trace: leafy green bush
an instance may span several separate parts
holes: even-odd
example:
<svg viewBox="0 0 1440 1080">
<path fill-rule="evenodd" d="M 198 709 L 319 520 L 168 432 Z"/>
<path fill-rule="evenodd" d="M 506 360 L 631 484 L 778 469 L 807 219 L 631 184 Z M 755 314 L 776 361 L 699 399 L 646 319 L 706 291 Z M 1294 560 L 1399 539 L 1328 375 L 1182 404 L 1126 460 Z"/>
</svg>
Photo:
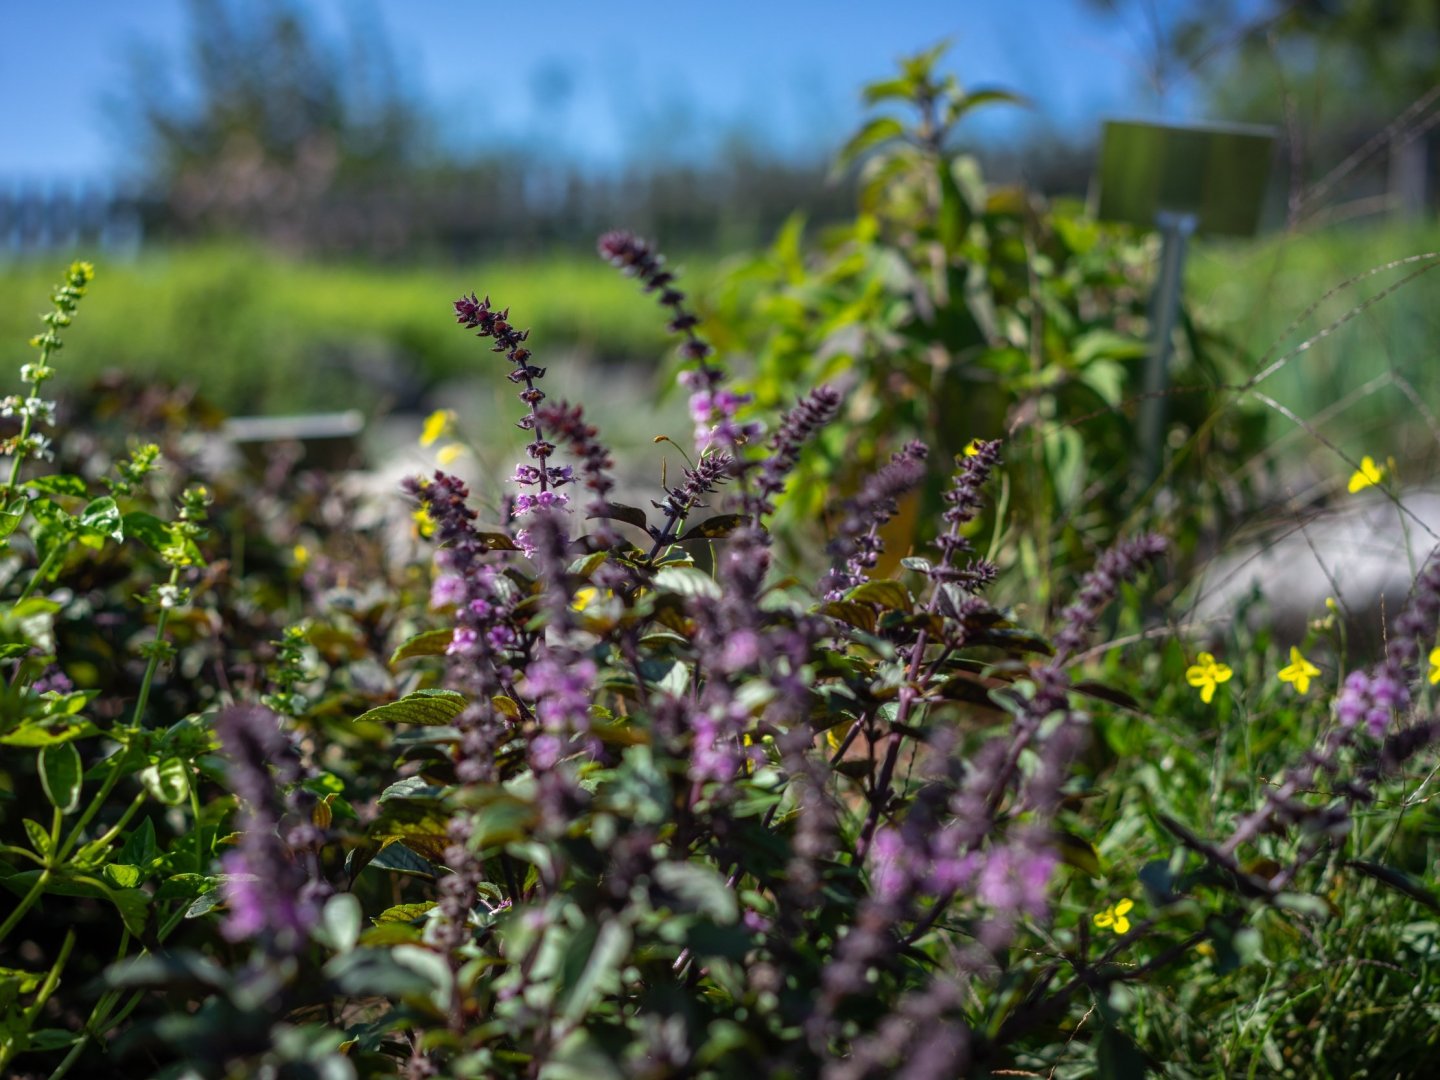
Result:
<svg viewBox="0 0 1440 1080">
<path fill-rule="evenodd" d="M 830 567 L 812 578 L 779 577 L 767 523 L 805 458 L 846 407 L 837 389 L 811 387 L 766 437 L 743 413 L 663 260 L 634 236 L 609 234 L 601 252 L 656 294 L 677 334 L 696 432 L 692 465 L 644 509 L 615 502 L 610 454 L 580 408 L 546 398 L 546 370 L 508 313 L 471 294 L 456 303 L 457 318 L 506 358 L 526 444 L 491 522 L 480 522 L 463 481 L 442 472 L 408 483 L 418 530 L 436 546 L 432 573 L 347 496 L 275 457 L 262 478 L 190 460 L 174 429 L 190 422 L 171 399 L 131 389 L 123 432 L 49 431 L 52 406 L 37 394 L 91 277 L 72 267 L 14 399 L 3 512 L 12 569 L 1 600 L 7 682 L 0 728 L 0 885 L 17 898 L 0 924 L 0 1065 L 21 1075 L 76 1076 L 956 1076 L 1020 1070 L 1131 1077 L 1154 1063 L 1176 1075 L 1414 1073 L 1434 1056 L 1434 1001 L 1416 990 L 1436 963 L 1433 824 L 1425 807 L 1439 729 L 1428 688 L 1440 679 L 1440 559 L 1426 564 L 1376 666 L 1346 672 L 1343 629 L 1326 616 L 1284 656 L 1269 638 L 1229 639 L 1200 654 L 1141 621 L 1132 582 L 1167 546 L 1154 534 L 1121 541 L 1097 559 L 1047 642 L 983 596 L 999 568 L 970 548 L 1002 445 L 981 439 L 958 457 L 926 555 L 910 554 L 884 575 L 885 529 L 930 474 L 926 446 L 908 442 L 832 508 Z M 98 440 L 147 436 L 113 467 Z M 1114 643 L 1091 643 L 1118 597 Z"/>
<path fill-rule="evenodd" d="M 1153 245 L 1125 228 L 1096 223 L 1075 200 L 1047 201 L 1020 188 L 987 186 L 976 159 L 954 148 L 954 128 L 977 109 L 1015 100 L 999 90 L 967 91 L 937 68 L 944 46 L 902 61 L 898 76 L 865 87 L 865 102 L 900 110 L 871 120 L 846 145 L 837 167 L 862 163 L 855 221 L 826 230 L 813 250 L 806 248 L 802 220 L 793 219 L 768 252 L 729 276 L 720 286 L 712 326 L 720 349 L 754 355 L 756 369 L 747 384 L 760 408 L 775 409 L 798 387 L 827 379 L 847 388 L 846 423 L 828 431 L 784 512 L 787 526 L 812 539 L 801 525 L 818 521 L 832 485 L 847 491 L 905 440 L 920 437 L 949 459 L 975 438 L 1005 438 L 1012 482 L 1006 494 L 1015 535 L 1003 554 L 1023 567 L 1026 587 L 1046 598 L 1049 583 L 1152 513 L 1168 521 L 1181 554 L 1222 517 L 1221 479 L 1259 447 L 1264 415 L 1233 407 L 1217 414 L 1230 378 L 1228 344 L 1187 321 L 1169 396 L 1171 448 L 1190 438 L 1193 444 L 1165 479 L 1186 498 L 1164 502 L 1159 514 L 1146 496 L 1151 472 L 1138 461 L 1134 411 L 1142 389 Z M 932 483 L 916 520 L 932 522 L 941 489 Z"/>
</svg>

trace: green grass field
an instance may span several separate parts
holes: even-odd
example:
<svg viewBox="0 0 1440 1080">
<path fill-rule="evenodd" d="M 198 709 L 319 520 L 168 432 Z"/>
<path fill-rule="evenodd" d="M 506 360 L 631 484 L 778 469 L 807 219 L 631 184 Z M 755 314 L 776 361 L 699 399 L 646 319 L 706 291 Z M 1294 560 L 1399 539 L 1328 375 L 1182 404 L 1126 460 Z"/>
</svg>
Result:
<svg viewBox="0 0 1440 1080">
<path fill-rule="evenodd" d="M 198 384 L 203 394 L 231 412 L 384 406 L 487 363 L 487 352 L 454 328 L 448 301 L 471 288 L 511 308 L 517 325 L 530 327 L 538 363 L 557 362 L 573 356 L 604 360 L 659 358 L 667 341 L 662 314 L 635 286 L 593 256 L 431 271 L 292 261 L 257 249 L 233 246 L 204 246 L 146 253 L 132 262 L 110 263 L 98 256 L 96 281 L 58 362 L 63 385 L 111 369 Z M 24 360 L 24 342 L 38 329 L 48 287 L 68 260 L 57 257 L 0 267 L 0 339 L 9 342 L 16 364 Z M 714 269 L 702 265 L 686 276 L 693 286 L 705 284 Z"/>
<path fill-rule="evenodd" d="M 1352 455 L 1394 456 L 1402 462 L 1433 461 L 1437 432 L 1416 401 L 1433 411 L 1440 389 L 1440 365 L 1434 360 L 1440 335 L 1440 258 L 1415 258 L 1440 250 L 1440 228 L 1360 225 L 1307 234 L 1277 235 L 1244 245 L 1201 244 L 1191 260 L 1187 300 L 1199 322 L 1236 342 L 1245 357 L 1238 374 L 1245 378 L 1294 351 L 1287 363 L 1258 387 Z M 1324 450 L 1312 436 L 1276 412 L 1273 428 L 1277 452 L 1302 444 Z M 1412 261 L 1374 274 L 1368 272 L 1401 260 Z"/>
<path fill-rule="evenodd" d="M 439 270 L 293 261 L 261 250 L 229 244 L 147 252 L 132 262 L 98 262 L 99 275 L 59 363 L 63 380 L 82 380 L 109 369 L 197 384 L 206 397 L 233 413 L 352 407 L 372 409 L 398 404 L 414 408 L 427 391 L 469 371 L 482 372 L 487 354 L 451 324 L 448 300 L 472 288 L 511 308 L 518 325 L 530 327 L 539 362 L 656 361 L 669 354 L 662 315 L 638 288 L 586 252 L 525 262 Z M 1383 264 L 1440 248 L 1440 229 L 1361 226 L 1297 235 L 1276 235 L 1245 244 L 1198 243 L 1191 257 L 1187 300 L 1201 325 L 1230 339 L 1239 349 L 1237 379 L 1257 370 L 1266 354 L 1282 355 L 1316 334 L 1323 335 L 1259 387 L 1350 451 L 1411 460 L 1428 455 L 1435 436 L 1394 375 L 1398 375 L 1428 402 L 1440 391 L 1440 367 L 1431 360 L 1440 332 L 1440 271 L 1401 281 L 1429 264 L 1415 261 L 1322 297 L 1345 282 Z M 49 285 L 65 261 L 64 256 L 0 266 L 0 334 L 19 363 Z M 688 288 L 700 296 L 723 270 L 718 258 L 679 260 Z M 1276 413 L 1277 440 L 1296 425 Z M 1353 309 L 1394 286 L 1395 290 L 1353 316 Z M 1302 432 L 1281 445 L 1318 445 Z M 591 377 L 592 389 L 603 396 L 606 379 Z"/>
</svg>

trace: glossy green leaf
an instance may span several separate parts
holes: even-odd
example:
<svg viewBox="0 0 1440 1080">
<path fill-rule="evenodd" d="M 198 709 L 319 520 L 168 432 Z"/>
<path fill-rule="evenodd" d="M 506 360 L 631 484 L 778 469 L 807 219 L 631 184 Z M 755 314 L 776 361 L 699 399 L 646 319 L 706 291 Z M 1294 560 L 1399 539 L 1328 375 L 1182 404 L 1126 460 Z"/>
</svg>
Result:
<svg viewBox="0 0 1440 1080">
<path fill-rule="evenodd" d="M 648 530 L 648 520 L 644 511 L 636 507 L 618 503 L 606 502 L 599 507 L 594 513 L 587 515 L 587 519 L 609 519 L 618 520 L 644 530 Z"/>
<path fill-rule="evenodd" d="M 0 540 L 12 535 L 23 521 L 29 500 L 23 496 L 19 496 L 8 501 L 0 511 Z"/>
<path fill-rule="evenodd" d="M 394 650 L 389 660 L 391 665 L 416 657 L 444 655 L 453 638 L 453 629 L 449 627 L 425 631 L 410 638 Z"/>
<path fill-rule="evenodd" d="M 82 784 L 83 766 L 80 756 L 72 742 L 63 742 L 44 747 L 39 753 L 40 774 L 43 788 L 48 799 L 63 814 L 72 813 L 78 806 Z"/>
<path fill-rule="evenodd" d="M 124 540 L 124 525 L 119 509 L 113 497 L 104 496 L 91 501 L 79 515 L 79 524 L 85 529 L 95 534 L 107 537 L 118 542 Z"/>
<path fill-rule="evenodd" d="M 49 831 L 38 822 L 26 817 L 22 823 L 33 850 L 38 854 L 45 856 L 49 854 L 52 849 L 52 841 Z"/>
<path fill-rule="evenodd" d="M 408 924 L 413 922 L 437 906 L 433 900 L 415 903 L 409 903 L 392 906 L 370 921 L 377 926 L 393 923 L 399 923 Z"/>
<path fill-rule="evenodd" d="M 877 580 L 863 583 L 846 593 L 845 600 L 856 603 L 872 604 L 886 609 L 907 612 L 913 609 L 913 599 L 904 585 L 895 580 Z"/>
<path fill-rule="evenodd" d="M 83 478 L 72 474 L 53 474 L 53 475 L 38 477 L 25 481 L 24 486 L 29 489 L 40 493 L 79 497 L 88 495 L 88 488 Z"/>
<path fill-rule="evenodd" d="M 722 538 L 730 535 L 738 528 L 750 520 L 750 515 L 733 513 L 713 516 L 696 524 L 680 535 L 677 542 L 684 543 L 692 540 Z"/>
<path fill-rule="evenodd" d="M 671 592 L 687 598 L 696 598 L 710 600 L 718 600 L 722 594 L 720 586 L 705 572 L 689 566 L 666 566 L 655 574 L 655 587 L 659 590 Z"/>
<path fill-rule="evenodd" d="M 138 775 L 142 784 L 151 796 L 165 805 L 176 806 L 185 802 L 188 797 L 190 781 L 188 767 L 179 757 L 169 757 L 141 770 Z"/>
<path fill-rule="evenodd" d="M 169 545 L 171 538 L 168 524 L 154 515 L 141 511 L 132 511 L 123 516 L 122 520 L 124 532 L 157 552 Z"/>
<path fill-rule="evenodd" d="M 356 718 L 356 722 L 402 723 L 426 726 L 444 725 L 456 717 L 468 705 L 468 699 L 456 691 L 441 689 L 425 689 L 414 692 L 395 702 L 369 710 Z"/>
</svg>

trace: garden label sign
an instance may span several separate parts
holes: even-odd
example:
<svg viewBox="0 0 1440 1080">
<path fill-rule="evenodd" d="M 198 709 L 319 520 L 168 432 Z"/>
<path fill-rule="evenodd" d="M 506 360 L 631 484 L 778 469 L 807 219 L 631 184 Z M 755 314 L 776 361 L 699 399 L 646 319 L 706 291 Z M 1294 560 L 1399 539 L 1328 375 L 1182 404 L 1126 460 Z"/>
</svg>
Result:
<svg viewBox="0 0 1440 1080">
<path fill-rule="evenodd" d="M 1139 422 L 1140 465 L 1146 483 L 1153 481 L 1160 470 L 1170 346 L 1178 310 L 1187 244 L 1193 234 L 1249 236 L 1256 232 L 1268 182 L 1275 137 L 1274 129 L 1244 125 L 1167 125 L 1129 121 L 1107 121 L 1104 126 L 1099 167 L 1097 218 L 1160 230 L 1163 239 L 1161 263 L 1153 303 L 1154 344 L 1146 372 Z"/>
</svg>

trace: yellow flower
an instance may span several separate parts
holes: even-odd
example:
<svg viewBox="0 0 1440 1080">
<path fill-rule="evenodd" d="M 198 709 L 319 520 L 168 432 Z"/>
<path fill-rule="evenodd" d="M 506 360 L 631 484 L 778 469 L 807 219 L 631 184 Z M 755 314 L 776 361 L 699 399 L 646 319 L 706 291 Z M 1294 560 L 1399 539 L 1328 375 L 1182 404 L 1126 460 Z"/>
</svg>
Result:
<svg viewBox="0 0 1440 1080">
<path fill-rule="evenodd" d="M 1202 701 L 1208 705 L 1212 701 L 1217 686 L 1229 680 L 1234 673 L 1228 665 L 1217 662 L 1210 652 L 1201 652 L 1197 658 L 1197 663 L 1186 670 L 1186 679 L 1189 685 L 1200 688 Z"/>
<path fill-rule="evenodd" d="M 412 517 L 416 524 L 419 535 L 424 538 L 429 538 L 434 534 L 435 524 L 424 505 L 413 512 Z"/>
<path fill-rule="evenodd" d="M 1429 656 L 1430 670 L 1428 676 L 1428 681 L 1432 684 L 1440 684 L 1440 647 L 1436 647 L 1430 652 Z"/>
<path fill-rule="evenodd" d="M 976 456 L 979 452 L 979 439 L 972 439 L 966 446 L 963 451 L 963 455 L 966 457 Z"/>
<path fill-rule="evenodd" d="M 1380 483 L 1384 477 L 1385 470 L 1376 464 L 1371 456 L 1367 455 L 1361 459 L 1360 467 L 1351 477 L 1348 484 L 1348 491 L 1353 494 Z"/>
<path fill-rule="evenodd" d="M 1126 914 L 1134 907 L 1134 902 L 1126 897 L 1092 918 L 1096 926 L 1103 929 L 1108 928 L 1118 935 L 1123 935 L 1129 932 L 1131 924 Z"/>
<path fill-rule="evenodd" d="M 297 568 L 303 569 L 307 565 L 310 560 L 310 553 L 307 547 L 303 544 L 296 544 L 292 550 L 293 561 Z"/>
<path fill-rule="evenodd" d="M 586 586 L 577 591 L 572 601 L 571 608 L 578 612 L 583 612 L 599 595 L 599 590 L 592 586 Z"/>
<path fill-rule="evenodd" d="M 442 447 L 437 451 L 436 456 L 437 463 L 443 466 L 447 466 L 451 464 L 464 453 L 464 448 L 461 444 L 451 443 Z"/>
<path fill-rule="evenodd" d="M 450 432 L 456 416 L 454 410 L 440 409 L 431 413 L 425 420 L 419 442 L 422 447 L 428 447 Z"/>
<path fill-rule="evenodd" d="M 1292 646 L 1290 650 L 1291 664 L 1280 671 L 1278 676 L 1282 682 L 1292 683 L 1297 691 L 1303 696 L 1307 693 L 1311 679 L 1319 675 L 1321 671 L 1305 658 L 1297 647 Z"/>
</svg>

